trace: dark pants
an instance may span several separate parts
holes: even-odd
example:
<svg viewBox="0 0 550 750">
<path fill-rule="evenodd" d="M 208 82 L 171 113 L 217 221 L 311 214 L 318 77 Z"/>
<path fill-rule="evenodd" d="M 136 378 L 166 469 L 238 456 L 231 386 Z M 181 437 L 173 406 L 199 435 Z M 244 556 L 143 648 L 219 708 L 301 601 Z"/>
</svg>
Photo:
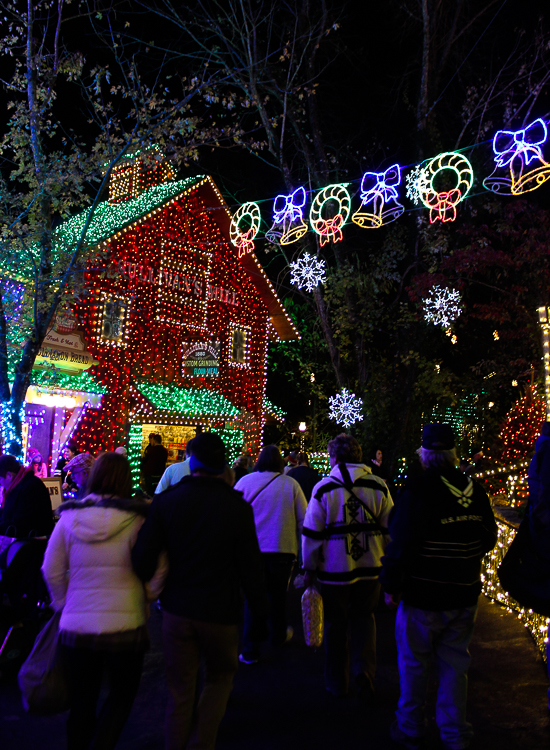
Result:
<svg viewBox="0 0 550 750">
<path fill-rule="evenodd" d="M 63 657 L 67 666 L 71 688 L 71 708 L 67 723 L 67 750 L 111 750 L 116 744 L 130 713 L 140 682 L 144 656 L 144 651 L 136 652 L 122 651 L 114 653 L 83 648 L 76 648 L 61 646 Z M 108 693 L 98 715 L 97 707 L 104 673 L 108 679 Z"/>
<path fill-rule="evenodd" d="M 287 619 L 286 610 L 287 590 L 295 559 L 294 555 L 285 553 L 262 553 L 261 557 L 264 565 L 265 578 L 270 607 L 269 619 L 270 639 L 274 646 L 282 645 L 286 641 Z M 261 637 L 257 637 L 263 623 L 259 623 L 246 602 L 245 607 L 242 649 L 244 655 L 253 658 L 259 658 Z"/>
<path fill-rule="evenodd" d="M 218 728 L 225 713 L 227 703 L 232 687 L 234 675 L 238 666 L 238 629 L 236 625 L 224 625 L 193 620 L 163 611 L 163 637 L 166 674 L 170 694 L 167 707 L 165 729 L 165 750 L 214 750 Z M 204 683 L 197 705 L 195 723 L 193 719 L 197 681 L 201 659 L 204 663 Z"/>
<path fill-rule="evenodd" d="M 344 695 L 348 693 L 351 661 L 351 672 L 357 684 L 366 677 L 373 684 L 376 667 L 376 627 L 374 613 L 379 599 L 380 587 L 378 580 L 361 581 L 348 585 L 322 584 L 325 623 L 324 632 L 325 656 L 325 683 L 327 690 L 336 695 Z"/>
</svg>

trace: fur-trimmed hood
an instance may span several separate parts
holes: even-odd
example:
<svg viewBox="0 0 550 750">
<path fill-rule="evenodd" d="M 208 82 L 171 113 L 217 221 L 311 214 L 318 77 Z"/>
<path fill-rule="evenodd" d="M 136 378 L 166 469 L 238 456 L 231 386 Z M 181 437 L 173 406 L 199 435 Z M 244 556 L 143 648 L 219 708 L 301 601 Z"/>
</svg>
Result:
<svg viewBox="0 0 550 750">
<path fill-rule="evenodd" d="M 114 496 L 103 496 L 95 494 L 90 494 L 80 500 L 71 500 L 61 504 L 57 511 L 63 514 L 63 522 L 77 538 L 86 543 L 100 542 L 115 536 L 132 524 L 137 516 L 146 517 L 150 504 L 145 501 L 133 498 L 122 498 Z"/>
</svg>

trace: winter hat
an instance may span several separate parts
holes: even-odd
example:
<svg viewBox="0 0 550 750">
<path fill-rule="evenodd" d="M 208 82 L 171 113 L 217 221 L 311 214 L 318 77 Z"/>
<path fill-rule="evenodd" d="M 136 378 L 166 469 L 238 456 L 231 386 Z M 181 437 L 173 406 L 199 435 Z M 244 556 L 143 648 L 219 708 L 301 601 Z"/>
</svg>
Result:
<svg viewBox="0 0 550 750">
<path fill-rule="evenodd" d="M 94 457 L 88 452 L 84 452 L 77 455 L 70 460 L 64 467 L 65 471 L 73 471 L 77 470 L 86 471 L 90 471 L 93 465 L 94 461 Z"/>
<path fill-rule="evenodd" d="M 127 449 L 123 446 L 118 446 L 115 450 L 114 452 L 118 454 L 120 454 L 124 456 L 127 456 Z"/>
<path fill-rule="evenodd" d="M 35 448 L 30 448 L 27 453 L 27 460 L 32 461 L 36 456 L 40 456 L 40 458 L 42 458 L 40 452 Z"/>
<path fill-rule="evenodd" d="M 219 436 L 213 433 L 200 433 L 193 439 L 192 454 L 190 458 L 190 471 L 193 472 L 197 470 L 217 476 L 224 472 L 226 462 L 225 453 L 225 445 Z"/>
<path fill-rule="evenodd" d="M 543 423 L 541 431 L 541 435 L 548 437 L 550 437 L 550 422 L 548 421 L 547 421 Z"/>
<path fill-rule="evenodd" d="M 422 436 L 422 448 L 430 450 L 450 450 L 455 447 L 455 441 L 452 429 L 449 424 L 435 423 L 424 424 Z"/>
</svg>

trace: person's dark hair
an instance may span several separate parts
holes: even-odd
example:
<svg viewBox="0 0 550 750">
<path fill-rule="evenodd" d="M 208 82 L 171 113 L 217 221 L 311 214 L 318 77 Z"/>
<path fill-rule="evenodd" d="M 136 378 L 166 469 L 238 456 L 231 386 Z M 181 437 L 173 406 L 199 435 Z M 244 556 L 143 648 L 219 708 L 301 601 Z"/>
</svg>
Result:
<svg viewBox="0 0 550 750">
<path fill-rule="evenodd" d="M 310 465 L 309 457 L 307 453 L 303 452 L 299 452 L 296 456 L 297 463 L 300 465 L 305 465 L 309 467 Z"/>
<path fill-rule="evenodd" d="M 225 445 L 222 439 L 215 433 L 204 432 L 197 435 L 193 440 L 193 448 L 191 460 L 191 473 L 197 470 L 216 475 L 222 474 L 226 463 L 225 456 Z M 192 465 L 197 462 L 196 470 Z"/>
<path fill-rule="evenodd" d="M 21 464 L 13 455 L 9 454 L 4 455 L 0 456 L 0 477 L 5 478 L 8 473 L 17 474 L 21 468 Z"/>
<path fill-rule="evenodd" d="M 196 438 L 191 438 L 191 439 L 187 441 L 186 447 L 185 451 L 187 456 L 191 456 L 193 452 L 193 446 L 195 439 Z"/>
<path fill-rule="evenodd" d="M 283 472 L 285 464 L 278 447 L 274 445 L 263 446 L 256 463 L 254 467 L 254 471 L 261 472 Z"/>
<path fill-rule="evenodd" d="M 77 453 L 77 447 L 76 443 L 72 440 L 70 440 L 65 444 L 64 448 L 69 450 L 75 454 Z"/>
<path fill-rule="evenodd" d="M 357 463 L 361 462 L 362 456 L 362 449 L 358 441 L 353 436 L 343 433 L 341 433 L 332 440 L 328 442 L 327 449 L 330 457 L 336 459 L 338 463 Z"/>
<path fill-rule="evenodd" d="M 101 495 L 114 495 L 123 498 L 130 498 L 132 491 L 132 481 L 130 464 L 127 458 L 120 454 L 113 452 L 107 452 L 98 457 L 94 463 L 89 476 L 86 491 L 89 493 L 93 493 Z"/>
<path fill-rule="evenodd" d="M 157 433 L 156 432 L 153 436 L 153 442 L 157 444 L 162 444 L 162 435 Z"/>
</svg>

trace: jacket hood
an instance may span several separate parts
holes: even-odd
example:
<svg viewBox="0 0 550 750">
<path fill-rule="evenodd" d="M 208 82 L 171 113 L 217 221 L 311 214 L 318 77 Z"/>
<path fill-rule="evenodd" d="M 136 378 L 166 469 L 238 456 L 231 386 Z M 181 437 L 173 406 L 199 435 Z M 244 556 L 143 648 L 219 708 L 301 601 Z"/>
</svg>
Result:
<svg viewBox="0 0 550 750">
<path fill-rule="evenodd" d="M 345 463 L 346 466 L 349 472 L 352 482 L 355 482 L 360 477 L 372 474 L 371 468 L 361 463 Z M 345 483 L 338 465 L 335 465 L 331 470 L 330 475 L 339 481 Z"/>
<path fill-rule="evenodd" d="M 135 521 L 137 516 L 145 516 L 147 504 L 142 501 L 111 497 L 107 497 L 91 494 L 79 501 L 71 501 L 61 504 L 58 510 L 63 513 L 63 522 L 69 527 L 72 534 L 81 541 L 88 543 L 105 541 L 119 534 Z"/>
</svg>

